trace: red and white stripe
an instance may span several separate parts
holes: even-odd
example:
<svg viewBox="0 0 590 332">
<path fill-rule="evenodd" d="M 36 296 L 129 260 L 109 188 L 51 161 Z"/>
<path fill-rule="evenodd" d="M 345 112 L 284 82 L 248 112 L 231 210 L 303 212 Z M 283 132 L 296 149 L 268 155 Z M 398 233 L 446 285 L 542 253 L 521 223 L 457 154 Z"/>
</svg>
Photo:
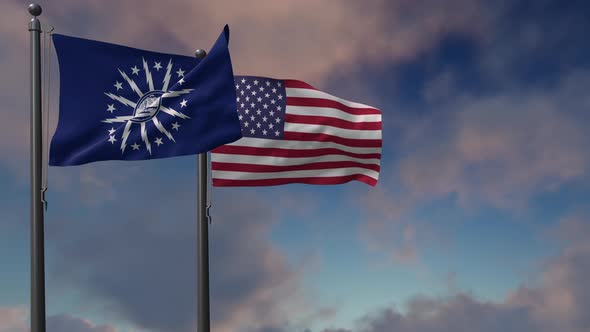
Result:
<svg viewBox="0 0 590 332">
<path fill-rule="evenodd" d="M 293 80 L 284 80 L 287 96 L 286 105 L 284 136 L 283 140 L 278 140 L 244 137 L 235 142 L 214 149 L 211 153 L 213 186 L 268 186 L 292 183 L 320 184 L 324 185 L 344 183 L 355 180 L 374 186 L 378 180 L 380 165 L 382 141 L 382 120 L 381 111 L 373 107 L 345 100 L 318 90 L 304 82 Z"/>
</svg>

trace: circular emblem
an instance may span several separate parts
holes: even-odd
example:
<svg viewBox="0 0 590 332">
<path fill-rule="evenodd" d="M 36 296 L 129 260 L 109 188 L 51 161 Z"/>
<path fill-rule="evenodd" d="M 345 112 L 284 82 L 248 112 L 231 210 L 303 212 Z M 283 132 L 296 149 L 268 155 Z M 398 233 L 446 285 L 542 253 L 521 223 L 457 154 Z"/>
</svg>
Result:
<svg viewBox="0 0 590 332">
<path fill-rule="evenodd" d="M 133 117 L 130 121 L 137 123 L 141 123 L 146 122 L 156 116 L 160 109 L 161 103 L 161 96 L 165 93 L 162 91 L 150 91 L 140 98 L 136 105 L 134 110 Z"/>
</svg>

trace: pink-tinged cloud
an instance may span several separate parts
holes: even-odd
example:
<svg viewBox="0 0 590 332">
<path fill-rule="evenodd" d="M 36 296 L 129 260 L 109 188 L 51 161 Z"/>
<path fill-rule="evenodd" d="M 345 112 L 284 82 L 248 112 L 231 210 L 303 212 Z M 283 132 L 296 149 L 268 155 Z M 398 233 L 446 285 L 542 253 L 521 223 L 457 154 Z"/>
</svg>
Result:
<svg viewBox="0 0 590 332">
<path fill-rule="evenodd" d="M 106 181 L 118 197 L 125 197 L 123 201 L 102 200 L 98 206 L 88 205 L 85 216 L 63 213 L 50 215 L 52 222 L 47 225 L 48 252 L 60 258 L 47 266 L 48 273 L 59 283 L 49 287 L 74 287 L 84 294 L 84 302 L 98 304 L 105 309 L 104 315 L 131 323 L 144 330 L 173 332 L 194 330 L 196 319 L 196 241 L 195 210 L 196 186 L 185 178 L 195 173 L 153 177 L 152 171 L 160 173 L 170 161 L 160 161 L 160 167 L 144 168 L 142 172 L 125 171 L 124 181 L 113 180 L 109 174 L 112 167 L 97 168 L 91 177 Z M 294 211 L 296 207 L 284 203 L 269 206 L 266 201 L 251 193 L 238 195 L 226 191 L 214 194 L 213 221 L 210 231 L 212 321 L 215 331 L 228 332 L 239 328 L 256 329 L 283 325 L 293 317 L 308 317 L 317 306 L 302 289 L 302 279 L 312 261 L 305 259 L 302 264 L 292 265 L 278 248 L 268 240 L 270 229 L 279 220 L 280 210 Z M 62 201 L 79 196 L 77 184 L 70 184 L 74 188 L 60 194 Z M 91 180 L 89 188 L 97 185 Z"/>
<path fill-rule="evenodd" d="M 47 332 L 117 332 L 118 330 L 111 326 L 107 325 L 97 325 L 86 319 L 82 319 L 68 314 L 61 314 L 48 317 L 46 322 Z"/>
<path fill-rule="evenodd" d="M 440 246 L 445 244 L 444 234 L 436 233 L 429 223 L 416 217 L 414 213 L 419 206 L 420 199 L 411 193 L 406 193 L 402 190 L 393 189 L 380 185 L 360 195 L 360 200 L 354 197 L 355 203 L 360 202 L 364 217 L 363 222 L 359 224 L 359 238 L 365 245 L 368 251 L 380 259 L 382 263 L 409 264 L 415 265 L 420 262 L 420 257 L 425 246 Z"/>
<path fill-rule="evenodd" d="M 47 332 L 117 332 L 119 331 L 112 326 L 108 325 L 97 325 L 86 319 L 81 318 L 68 314 L 60 314 L 47 317 L 46 326 Z M 0 307 L 0 332 L 30 332 L 28 309 L 21 307 Z"/>
<path fill-rule="evenodd" d="M 590 309 L 590 290 L 587 286 L 587 281 L 590 277 L 590 246 L 587 241 L 590 230 L 590 225 L 587 214 L 581 215 L 578 211 L 566 217 L 555 227 L 551 231 L 553 238 L 562 243 L 567 244 L 559 256 L 545 264 L 539 281 L 543 287 L 535 287 L 535 280 L 521 287 L 510 294 L 508 303 L 529 307 L 534 318 L 549 327 L 553 326 L 557 331 L 562 326 L 569 326 L 581 328 L 590 326 L 590 319 L 587 314 Z"/>
<path fill-rule="evenodd" d="M 410 1 L 378 1 L 363 3 L 335 0 L 321 1 L 282 1 L 262 0 L 251 2 L 246 10 L 241 10 L 242 2 L 234 0 L 163 3 L 152 0 L 142 2 L 140 7 L 133 3 L 110 1 L 71 2 L 66 0 L 58 7 L 48 7 L 48 14 L 63 31 L 82 34 L 106 40 L 114 40 L 124 43 L 132 41 L 137 45 L 164 47 L 168 41 L 160 41 L 152 36 L 166 35 L 179 41 L 189 52 L 198 47 L 207 47 L 226 22 L 233 28 L 231 46 L 236 73 L 270 75 L 282 77 L 294 76 L 317 82 L 333 71 L 345 71 L 359 61 L 382 62 L 406 60 L 431 47 L 446 33 L 457 32 L 472 35 L 484 34 L 488 29 L 491 22 L 490 10 L 482 3 L 463 0 L 446 1 L 444 5 L 432 0 Z M 64 18 L 84 10 L 92 15 L 85 20 L 87 27 L 81 27 L 79 22 L 72 22 Z"/>
<path fill-rule="evenodd" d="M 460 97 L 446 105 L 439 105 L 433 115 L 415 125 L 415 132 L 411 129 L 404 147 L 407 157 L 401 159 L 398 169 L 391 170 L 398 173 L 408 192 L 424 198 L 438 198 L 454 194 L 461 206 L 467 207 L 472 204 L 482 204 L 500 208 L 517 208 L 525 206 L 529 198 L 536 193 L 558 190 L 561 186 L 587 177 L 590 155 L 586 146 L 590 141 L 590 137 L 585 129 L 588 124 L 587 118 L 582 116 L 588 107 L 588 96 L 576 87 L 590 82 L 590 74 L 572 73 L 550 88 L 541 90 L 523 90 L 484 98 Z"/>
<path fill-rule="evenodd" d="M 28 323 L 28 311 L 23 307 L 0 307 L 0 332 L 26 332 Z"/>
<path fill-rule="evenodd" d="M 505 331 L 510 332 L 587 332 L 590 325 L 590 319 L 587 314 L 590 310 L 590 288 L 586 286 L 590 276 L 590 248 L 586 240 L 590 234 L 590 230 L 587 226 L 588 220 L 587 215 L 583 220 L 568 218 L 562 221 L 555 232 L 559 239 L 568 239 L 562 251 L 556 256 L 547 260 L 534 279 L 524 283 L 518 288 L 514 290 L 502 301 L 486 301 L 473 294 L 459 291 L 448 296 L 438 297 L 418 295 L 407 301 L 402 309 L 393 307 L 386 308 L 363 316 L 352 329 L 327 329 L 322 332 L 392 332 L 445 332 L 466 331 L 489 332 Z M 572 228 L 583 233 L 575 235 L 578 240 L 572 240 L 570 236 Z"/>
<path fill-rule="evenodd" d="M 396 262 L 411 261 L 419 255 L 424 243 L 433 243 L 433 226 L 415 218 L 414 213 L 421 205 L 438 200 L 453 199 L 457 207 L 471 211 L 483 206 L 501 209 L 518 213 L 527 208 L 531 198 L 538 194 L 557 191 L 570 184 L 588 180 L 590 165 L 590 135 L 587 130 L 590 120 L 585 114 L 590 110 L 590 97 L 581 87 L 590 85 L 590 72 L 572 72 L 550 87 L 509 91 L 485 97 L 461 94 L 455 87 L 441 89 L 455 97 L 431 103 L 432 112 L 418 116 L 399 116 L 394 128 L 400 128 L 400 139 L 386 148 L 399 158 L 395 160 L 384 160 L 382 170 L 383 178 L 379 186 L 365 194 L 360 202 L 366 216 L 366 222 L 361 225 L 360 234 L 368 249 L 386 253 Z"/>
</svg>

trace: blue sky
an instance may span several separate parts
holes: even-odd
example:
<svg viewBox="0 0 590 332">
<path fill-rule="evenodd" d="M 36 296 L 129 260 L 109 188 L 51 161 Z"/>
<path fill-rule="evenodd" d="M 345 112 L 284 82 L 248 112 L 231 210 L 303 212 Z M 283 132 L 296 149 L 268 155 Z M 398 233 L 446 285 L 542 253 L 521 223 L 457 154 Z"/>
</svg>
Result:
<svg viewBox="0 0 590 332">
<path fill-rule="evenodd" d="M 331 186 L 292 185 L 264 188 L 214 188 L 211 234 L 212 321 L 215 331 L 262 332 L 346 332 L 549 331 L 582 332 L 588 329 L 590 248 L 584 240 L 588 235 L 590 142 L 589 49 L 586 38 L 590 9 L 584 1 L 482 1 L 472 0 L 430 1 L 256 1 L 245 11 L 236 0 L 136 2 L 62 0 L 44 4 L 42 21 L 54 25 L 59 33 L 163 52 L 186 54 L 211 45 L 226 22 L 231 28 L 230 48 L 235 74 L 301 79 L 334 95 L 380 108 L 383 113 L 383 157 L 379 184 L 373 188 L 360 183 Z M 102 162 L 84 166 L 50 169 L 46 224 L 48 332 L 193 331 L 196 318 L 196 173 L 194 156 L 148 162 Z M 0 58 L 4 120 L 0 123 L 0 214 L 0 332 L 28 332 L 29 281 L 28 146 L 28 46 L 26 2 L 8 0 L 0 5 L 7 18 L 0 23 Z M 58 88 L 53 81 L 51 128 L 55 128 Z"/>
</svg>

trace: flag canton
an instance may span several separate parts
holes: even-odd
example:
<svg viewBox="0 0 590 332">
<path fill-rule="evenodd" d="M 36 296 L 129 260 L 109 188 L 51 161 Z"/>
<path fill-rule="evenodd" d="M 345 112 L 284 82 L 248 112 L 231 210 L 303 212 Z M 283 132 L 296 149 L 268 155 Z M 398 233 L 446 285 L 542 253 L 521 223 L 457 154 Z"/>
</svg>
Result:
<svg viewBox="0 0 590 332">
<path fill-rule="evenodd" d="M 235 83 L 238 117 L 240 121 L 242 133 L 243 137 L 250 137 L 272 139 L 282 139 L 284 134 L 284 128 L 286 105 L 286 92 L 283 80 L 279 80 L 261 77 L 243 76 L 235 76 Z"/>
</svg>

